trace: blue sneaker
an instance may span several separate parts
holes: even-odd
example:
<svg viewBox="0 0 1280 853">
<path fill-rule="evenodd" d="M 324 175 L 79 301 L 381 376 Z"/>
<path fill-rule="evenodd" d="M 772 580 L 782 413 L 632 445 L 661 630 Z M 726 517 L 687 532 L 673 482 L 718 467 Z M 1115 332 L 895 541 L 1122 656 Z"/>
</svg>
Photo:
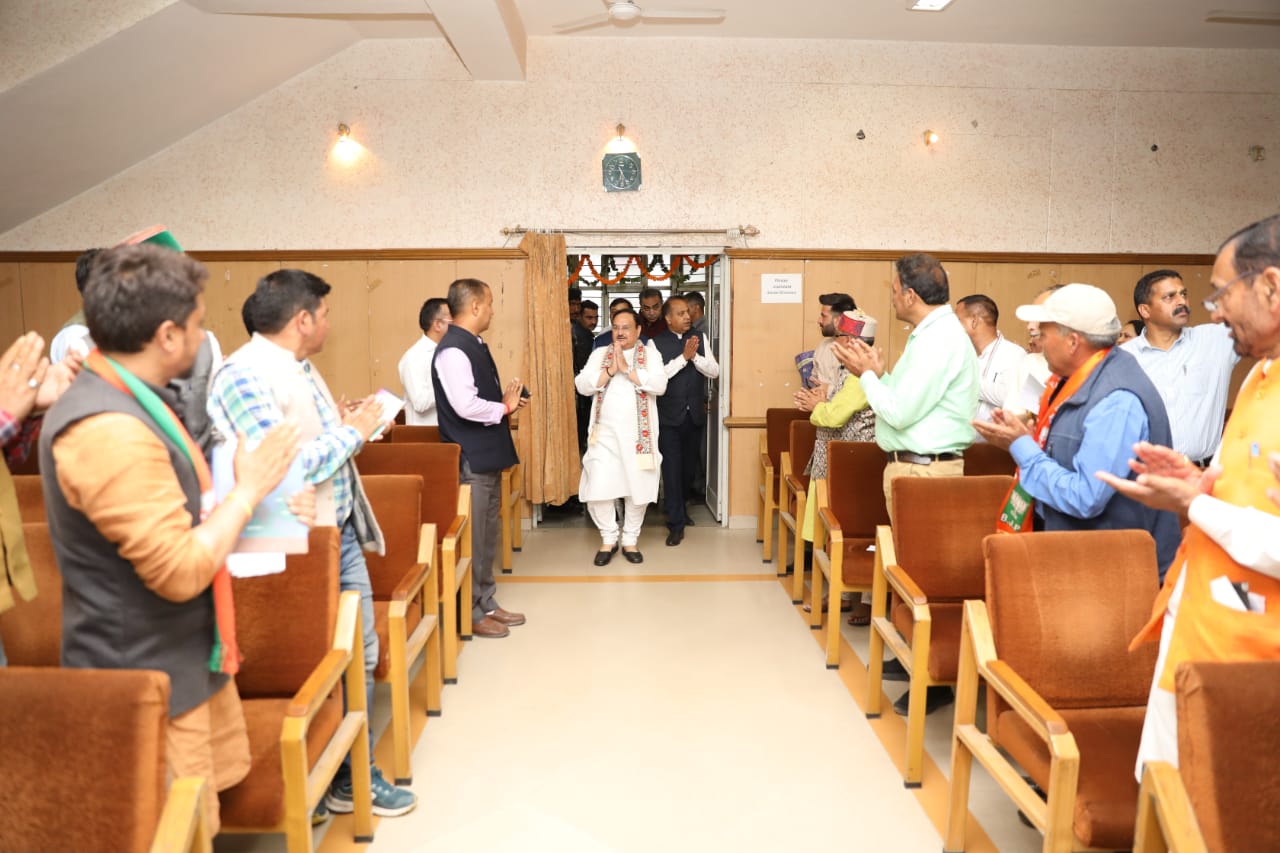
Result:
<svg viewBox="0 0 1280 853">
<path fill-rule="evenodd" d="M 329 819 L 330 815 L 329 811 L 326 806 L 325 800 L 323 798 L 318 804 L 311 816 L 311 820 L 312 826 L 319 826 Z"/>
<path fill-rule="evenodd" d="M 372 813 L 384 817 L 394 817 L 406 814 L 416 807 L 418 799 L 414 793 L 404 788 L 397 787 L 386 781 L 379 769 L 374 766 L 371 770 L 371 783 L 373 798 Z M 324 801 L 330 811 L 340 814 L 352 813 L 354 809 L 351 777 L 341 780 L 335 779 L 328 792 Z"/>
</svg>

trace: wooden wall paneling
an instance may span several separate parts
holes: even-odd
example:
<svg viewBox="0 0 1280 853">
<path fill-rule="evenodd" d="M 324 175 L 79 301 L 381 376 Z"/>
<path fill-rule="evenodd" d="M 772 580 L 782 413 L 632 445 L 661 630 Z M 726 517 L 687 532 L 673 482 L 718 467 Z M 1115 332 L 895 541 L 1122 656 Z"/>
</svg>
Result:
<svg viewBox="0 0 1280 853">
<path fill-rule="evenodd" d="M 1017 264 L 981 263 L 975 265 L 975 293 L 985 294 L 994 300 L 999 310 L 998 327 L 1005 337 L 1026 349 L 1027 345 L 1026 322 L 1017 319 L 1016 310 L 1020 305 L 1029 304 L 1046 286 L 1046 266 L 1039 264 Z"/>
<path fill-rule="evenodd" d="M 374 388 L 385 388 L 402 397 L 404 392 L 398 373 L 399 361 L 405 352 L 422 337 L 417 318 L 423 302 L 432 297 L 447 298 L 448 285 L 456 278 L 456 262 L 449 260 L 371 260 L 368 266 L 371 377 Z"/>
<path fill-rule="evenodd" d="M 806 296 L 805 349 L 815 346 L 821 338 L 817 318 L 820 307 L 817 299 L 822 293 L 845 292 L 852 296 L 857 306 L 878 321 L 877 346 L 883 346 L 894 322 L 891 305 L 890 291 L 892 264 L 884 261 L 829 261 L 819 260 L 806 262 Z"/>
<path fill-rule="evenodd" d="M 751 429 L 730 429 L 728 433 L 729 444 L 728 481 L 728 514 L 731 520 L 734 516 L 755 516 L 758 509 L 758 452 L 761 430 Z"/>
<path fill-rule="evenodd" d="M 761 415 L 770 407 L 793 406 L 792 396 L 799 387 L 799 376 L 793 359 L 796 354 L 810 348 L 805 346 L 805 323 L 816 324 L 818 290 L 810 293 L 808 281 L 804 283 L 805 300 L 800 303 L 761 303 L 761 274 L 805 274 L 805 262 L 794 260 L 781 261 L 749 259 L 732 261 L 732 332 L 730 414 Z"/>
<path fill-rule="evenodd" d="M 20 263 L 0 263 L 0 353 L 4 352 L 25 330 L 23 318 Z"/>
<path fill-rule="evenodd" d="M 1137 316 L 1132 304 L 1133 287 L 1144 272 L 1139 264 L 1063 264 L 1057 266 L 1057 278 L 1055 283 L 1085 283 L 1094 285 L 1106 291 L 1112 298 L 1116 305 L 1117 315 L 1122 322 Z"/>
<path fill-rule="evenodd" d="M 22 317 L 25 330 L 35 330 L 44 337 L 47 345 L 70 317 L 81 308 L 80 295 L 75 286 L 74 263 L 65 263 L 21 263 L 19 275 L 22 297 Z"/>
<path fill-rule="evenodd" d="M 335 398 L 345 396 L 349 399 L 361 398 L 377 390 L 371 381 L 370 362 L 369 299 L 366 261 L 301 261 L 291 262 L 291 267 L 309 271 L 325 280 L 333 288 L 328 296 L 330 330 L 323 351 L 312 358 L 312 362 L 321 372 Z"/>
<path fill-rule="evenodd" d="M 526 342 L 528 335 L 526 319 L 524 276 L 524 261 L 500 260 L 466 260 L 457 262 L 454 278 L 476 278 L 486 282 L 493 292 L 494 312 L 490 327 L 483 337 L 490 349 L 504 384 L 518 377 L 527 377 L 526 362 Z"/>
<path fill-rule="evenodd" d="M 281 268 L 279 262 L 253 261 L 215 261 L 206 264 L 209 273 L 205 288 L 206 312 L 204 327 L 216 336 L 224 354 L 228 356 L 249 340 L 241 317 L 244 302 L 262 277 Z"/>
</svg>

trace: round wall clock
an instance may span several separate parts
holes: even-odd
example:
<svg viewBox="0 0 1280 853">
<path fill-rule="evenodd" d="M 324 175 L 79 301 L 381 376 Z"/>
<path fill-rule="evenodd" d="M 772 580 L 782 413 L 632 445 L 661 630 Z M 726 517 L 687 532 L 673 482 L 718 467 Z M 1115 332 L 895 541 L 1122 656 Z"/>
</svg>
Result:
<svg viewBox="0 0 1280 853">
<path fill-rule="evenodd" d="M 604 155 L 602 162 L 603 182 L 604 187 L 608 192 L 627 191 L 633 191 L 639 188 L 641 181 L 641 162 L 637 153 L 614 153 Z"/>
</svg>

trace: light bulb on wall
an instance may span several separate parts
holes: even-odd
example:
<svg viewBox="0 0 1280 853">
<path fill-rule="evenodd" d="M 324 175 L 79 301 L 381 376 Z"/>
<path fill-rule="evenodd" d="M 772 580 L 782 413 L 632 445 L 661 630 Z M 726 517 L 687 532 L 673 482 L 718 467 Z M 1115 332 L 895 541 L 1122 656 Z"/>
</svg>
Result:
<svg viewBox="0 0 1280 853">
<path fill-rule="evenodd" d="M 615 128 L 616 136 L 608 142 L 605 148 L 605 154 L 630 153 L 635 153 L 637 149 L 634 143 L 625 136 L 625 127 L 620 121 Z"/>
<path fill-rule="evenodd" d="M 924 143 L 927 147 L 931 147 L 940 141 L 940 135 L 931 130 L 925 130 L 923 134 Z"/>
<path fill-rule="evenodd" d="M 333 147 L 332 152 L 332 158 L 342 166 L 349 166 L 355 163 L 363 154 L 365 150 L 363 146 L 351 138 L 351 129 L 346 123 L 340 123 L 338 127 L 338 138 Z"/>
</svg>

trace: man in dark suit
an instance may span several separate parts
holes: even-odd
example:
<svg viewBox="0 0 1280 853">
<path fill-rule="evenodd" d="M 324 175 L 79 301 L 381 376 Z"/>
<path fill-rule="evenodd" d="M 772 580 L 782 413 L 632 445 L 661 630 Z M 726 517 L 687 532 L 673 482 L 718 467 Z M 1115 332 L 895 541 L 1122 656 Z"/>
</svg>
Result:
<svg viewBox="0 0 1280 853">
<path fill-rule="evenodd" d="M 659 434 L 664 501 L 669 532 L 666 543 L 670 547 L 682 542 L 685 526 L 689 523 L 685 503 L 694 479 L 695 468 L 699 463 L 698 443 L 706 417 L 704 378 L 716 379 L 720 368 L 700 335 L 689 333 L 691 323 L 687 301 L 681 297 L 671 297 L 663 308 L 667 330 L 655 335 L 654 342 L 663 359 L 668 380 L 667 393 L 658 398 Z"/>
</svg>

